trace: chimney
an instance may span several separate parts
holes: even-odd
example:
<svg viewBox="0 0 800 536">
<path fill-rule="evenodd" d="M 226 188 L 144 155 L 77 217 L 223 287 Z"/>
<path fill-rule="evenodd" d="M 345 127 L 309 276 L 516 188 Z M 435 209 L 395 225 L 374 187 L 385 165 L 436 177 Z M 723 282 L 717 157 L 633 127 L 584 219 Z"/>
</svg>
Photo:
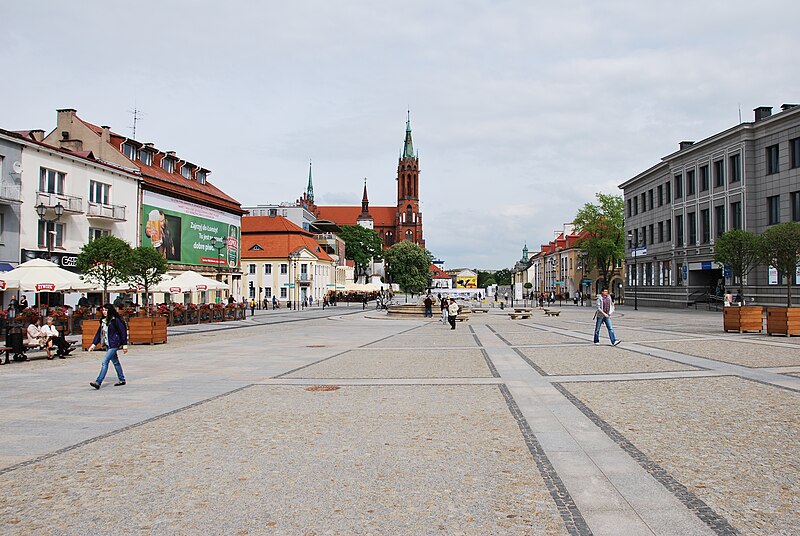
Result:
<svg viewBox="0 0 800 536">
<path fill-rule="evenodd" d="M 30 131 L 30 137 L 34 140 L 38 142 L 42 142 L 44 138 L 44 130 L 39 129 L 35 129 Z"/>
<path fill-rule="evenodd" d="M 772 107 L 761 106 L 754 109 L 755 117 L 755 122 L 757 122 L 767 118 L 771 116 L 772 112 Z"/>
<path fill-rule="evenodd" d="M 781 107 L 781 111 L 786 111 L 790 109 L 794 108 L 798 106 L 798 104 L 782 104 Z"/>
<path fill-rule="evenodd" d="M 679 150 L 683 150 L 691 146 L 696 142 L 692 141 L 682 141 L 680 142 L 679 143 Z"/>
<path fill-rule="evenodd" d="M 101 126 L 102 131 L 101 136 L 101 141 L 104 143 L 110 143 L 110 128 L 111 127 L 103 125 L 105 126 Z"/>
</svg>

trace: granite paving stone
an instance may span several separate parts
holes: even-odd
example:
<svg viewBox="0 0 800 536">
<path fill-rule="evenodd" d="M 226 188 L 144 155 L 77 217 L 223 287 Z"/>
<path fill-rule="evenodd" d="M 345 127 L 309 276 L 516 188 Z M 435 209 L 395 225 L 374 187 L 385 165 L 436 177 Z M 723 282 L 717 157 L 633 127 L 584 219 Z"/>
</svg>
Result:
<svg viewBox="0 0 800 536">
<path fill-rule="evenodd" d="M 558 348 L 520 348 L 519 352 L 527 357 L 548 375 L 597 374 L 648 372 L 662 372 L 692 370 L 697 370 L 695 367 L 630 351 L 621 346 L 615 347 L 608 345 L 594 345 L 590 344 L 584 347 L 572 348 L 568 352 Z"/>
<path fill-rule="evenodd" d="M 727 340 L 713 341 L 695 341 L 688 340 L 680 342 L 658 342 L 646 343 L 646 346 L 668 350 L 690 355 L 751 367 L 771 367 L 800 365 L 800 353 L 797 349 L 784 346 L 763 345 L 753 342 L 743 342 Z"/>
</svg>

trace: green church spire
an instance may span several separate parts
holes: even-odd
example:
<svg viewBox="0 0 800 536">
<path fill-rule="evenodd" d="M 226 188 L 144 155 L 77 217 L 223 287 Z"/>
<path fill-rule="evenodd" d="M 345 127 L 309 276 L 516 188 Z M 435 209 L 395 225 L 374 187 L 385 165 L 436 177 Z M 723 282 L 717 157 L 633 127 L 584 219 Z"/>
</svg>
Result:
<svg viewBox="0 0 800 536">
<path fill-rule="evenodd" d="M 314 196 L 312 180 L 312 165 L 310 159 L 309 163 L 309 167 L 308 182 L 306 195 L 309 200 L 313 203 L 314 199 Z"/>
<path fill-rule="evenodd" d="M 411 133 L 410 118 L 410 111 L 409 109 L 408 114 L 404 147 L 403 151 L 402 158 L 415 158 L 416 156 L 414 152 Z"/>
</svg>

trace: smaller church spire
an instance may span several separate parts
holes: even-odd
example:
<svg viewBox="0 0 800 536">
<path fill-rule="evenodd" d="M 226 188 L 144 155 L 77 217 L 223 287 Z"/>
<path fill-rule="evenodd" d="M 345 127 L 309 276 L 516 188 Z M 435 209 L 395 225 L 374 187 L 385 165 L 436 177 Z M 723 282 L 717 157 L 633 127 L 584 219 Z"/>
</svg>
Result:
<svg viewBox="0 0 800 536">
<path fill-rule="evenodd" d="M 410 121 L 410 110 L 408 111 L 406 131 L 403 151 L 402 158 L 415 158 L 412 140 Z"/>
<path fill-rule="evenodd" d="M 529 259 L 529 251 L 527 247 L 527 243 L 525 243 L 522 252 L 522 260 L 524 261 L 528 261 Z"/>
<path fill-rule="evenodd" d="M 368 210 L 368 205 L 369 203 L 367 191 L 367 180 L 365 177 L 364 182 L 364 186 L 362 200 L 362 212 L 367 214 Z"/>
<path fill-rule="evenodd" d="M 308 182 L 306 195 L 307 199 L 313 203 L 314 199 L 313 185 L 312 180 L 312 163 L 310 159 L 309 163 L 309 167 Z"/>
</svg>

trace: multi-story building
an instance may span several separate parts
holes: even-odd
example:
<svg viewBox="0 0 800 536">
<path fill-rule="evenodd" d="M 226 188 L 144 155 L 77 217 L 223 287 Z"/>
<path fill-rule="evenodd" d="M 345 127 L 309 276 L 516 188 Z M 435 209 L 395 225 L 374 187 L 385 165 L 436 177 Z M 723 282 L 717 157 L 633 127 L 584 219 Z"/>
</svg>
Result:
<svg viewBox="0 0 800 536">
<path fill-rule="evenodd" d="M 787 221 L 800 221 L 800 106 L 783 104 L 780 112 L 773 115 L 770 107 L 756 107 L 754 121 L 742 123 L 698 142 L 680 142 L 678 151 L 666 156 L 658 163 L 620 185 L 625 198 L 626 258 L 630 268 L 627 281 L 629 301 L 632 291 L 643 305 L 681 307 L 707 299 L 725 286 L 730 287 L 737 284 L 723 266 L 714 262 L 714 242 L 728 229 L 744 229 L 760 234 L 771 225 Z M 786 292 L 778 284 L 777 274 L 764 265 L 751 272 L 746 281 L 746 299 L 761 303 L 781 303 Z"/>
<path fill-rule="evenodd" d="M 282 216 L 244 216 L 242 220 L 242 265 L 245 281 L 245 290 L 248 299 L 254 299 L 261 303 L 265 300 L 271 302 L 274 295 L 284 307 L 290 302 L 301 303 L 309 297 L 320 302 L 326 294 L 340 287 L 344 288 L 344 281 L 338 279 L 343 275 L 337 269 L 332 258 L 317 242 L 312 233 L 301 228 Z"/>
</svg>

